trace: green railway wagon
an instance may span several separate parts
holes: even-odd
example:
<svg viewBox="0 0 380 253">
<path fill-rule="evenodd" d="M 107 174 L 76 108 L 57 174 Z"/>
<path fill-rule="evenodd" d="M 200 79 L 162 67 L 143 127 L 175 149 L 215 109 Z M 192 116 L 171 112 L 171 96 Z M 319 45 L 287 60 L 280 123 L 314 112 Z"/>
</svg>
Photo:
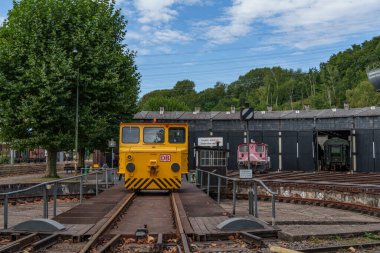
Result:
<svg viewBox="0 0 380 253">
<path fill-rule="evenodd" d="M 343 170 L 349 170 L 350 168 L 350 145 L 348 141 L 340 138 L 334 137 L 324 142 L 324 164 L 326 169 L 329 170 L 336 170 L 334 171 Z"/>
</svg>

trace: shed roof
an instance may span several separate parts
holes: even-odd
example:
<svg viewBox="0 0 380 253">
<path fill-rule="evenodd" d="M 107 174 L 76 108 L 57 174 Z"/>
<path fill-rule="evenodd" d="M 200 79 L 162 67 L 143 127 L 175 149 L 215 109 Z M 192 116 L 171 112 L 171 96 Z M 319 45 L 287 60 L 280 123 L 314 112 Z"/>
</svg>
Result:
<svg viewBox="0 0 380 253">
<path fill-rule="evenodd" d="M 296 110 L 274 111 L 255 111 L 255 119 L 264 120 L 278 119 L 321 118 L 335 118 L 358 117 L 369 117 L 380 116 L 380 107 L 365 107 L 363 108 L 341 109 L 304 110 Z M 134 115 L 134 119 L 148 120 L 149 119 L 178 120 L 240 120 L 240 112 L 227 112 L 223 111 L 205 112 L 185 112 L 181 111 L 167 112 L 162 113 L 155 111 L 142 111 Z"/>
</svg>

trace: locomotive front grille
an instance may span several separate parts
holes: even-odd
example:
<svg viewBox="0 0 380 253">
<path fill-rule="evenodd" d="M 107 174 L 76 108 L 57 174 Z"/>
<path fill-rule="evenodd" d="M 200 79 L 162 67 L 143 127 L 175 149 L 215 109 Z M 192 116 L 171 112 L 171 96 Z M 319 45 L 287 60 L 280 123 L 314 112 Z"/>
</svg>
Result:
<svg viewBox="0 0 380 253">
<path fill-rule="evenodd" d="M 128 189 L 138 190 L 157 189 L 161 190 L 174 189 L 179 189 L 181 186 L 181 180 L 177 178 L 129 178 L 125 180 L 125 187 Z"/>
</svg>

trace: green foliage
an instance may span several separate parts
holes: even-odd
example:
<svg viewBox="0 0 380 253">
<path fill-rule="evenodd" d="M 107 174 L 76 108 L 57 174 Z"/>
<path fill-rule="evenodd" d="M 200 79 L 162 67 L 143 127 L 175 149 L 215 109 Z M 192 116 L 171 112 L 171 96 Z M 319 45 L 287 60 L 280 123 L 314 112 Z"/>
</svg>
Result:
<svg viewBox="0 0 380 253">
<path fill-rule="evenodd" d="M 369 239 L 374 240 L 380 240 L 380 234 L 376 234 L 369 232 L 365 232 L 364 236 Z"/>
<path fill-rule="evenodd" d="M 160 107 L 164 107 L 165 112 L 166 111 L 190 111 L 190 108 L 182 101 L 176 98 L 170 97 L 154 97 L 150 99 L 143 105 L 142 110 L 145 111 L 159 111 Z"/>
<path fill-rule="evenodd" d="M 14 147 L 19 148 L 40 146 L 52 151 L 72 149 L 74 145 L 76 94 L 77 83 L 79 87 L 79 147 L 100 148 L 106 145 L 106 140 L 117 135 L 118 122 L 132 118 L 139 90 L 139 76 L 134 63 L 135 53 L 129 51 L 123 42 L 126 32 L 126 22 L 112 2 L 105 0 L 60 1 L 56 0 L 23 0 L 15 1 L 7 19 L 0 31 L 0 126 L 2 140 L 9 142 Z M 74 46 L 79 53 L 73 53 Z"/>
<path fill-rule="evenodd" d="M 361 81 L 355 88 L 347 90 L 346 93 L 347 100 L 352 107 L 363 107 L 373 105 L 377 105 L 380 101 L 380 94 L 377 93 L 375 89 L 369 81 Z"/>
<path fill-rule="evenodd" d="M 0 156 L 0 164 L 9 164 L 9 157 L 7 156 Z"/>
</svg>

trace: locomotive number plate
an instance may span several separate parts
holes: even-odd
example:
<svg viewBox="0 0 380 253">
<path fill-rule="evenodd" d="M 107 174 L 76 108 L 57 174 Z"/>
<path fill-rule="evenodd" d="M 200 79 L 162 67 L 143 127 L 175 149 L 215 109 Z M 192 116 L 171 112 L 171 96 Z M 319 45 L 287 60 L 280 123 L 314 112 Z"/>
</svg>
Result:
<svg viewBox="0 0 380 253">
<path fill-rule="evenodd" d="M 160 157 L 160 161 L 163 162 L 170 162 L 171 160 L 171 155 L 165 154 L 161 154 Z"/>
</svg>

